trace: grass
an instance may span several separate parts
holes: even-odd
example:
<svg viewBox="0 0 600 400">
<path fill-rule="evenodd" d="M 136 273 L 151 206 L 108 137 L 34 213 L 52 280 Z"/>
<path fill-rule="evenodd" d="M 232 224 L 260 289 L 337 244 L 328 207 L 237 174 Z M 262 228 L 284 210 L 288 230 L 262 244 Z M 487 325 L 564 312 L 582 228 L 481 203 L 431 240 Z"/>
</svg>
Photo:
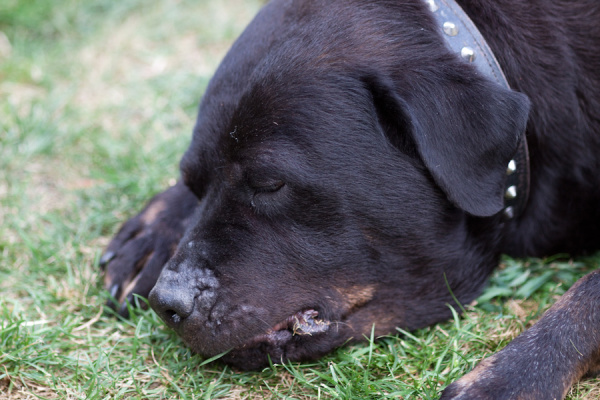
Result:
<svg viewBox="0 0 600 400">
<path fill-rule="evenodd" d="M 478 305 L 467 305 L 467 315 L 417 332 L 407 332 L 343 348 L 317 362 L 272 366 L 258 373 L 241 373 L 219 363 L 209 363 L 189 351 L 174 334 L 163 325 L 152 311 L 136 311 L 128 321 L 109 316 L 103 306 L 107 295 L 101 289 L 97 258 L 120 222 L 135 213 L 150 195 L 159 191 L 177 176 L 178 158 L 188 143 L 198 100 L 220 58 L 260 5 L 258 0 L 207 1 L 77 0 L 4 0 L 0 5 L 0 236 L 0 399 L 117 399 L 121 398 L 248 399 L 369 399 L 374 398 L 436 399 L 443 387 L 472 368 L 483 357 L 496 351 L 529 326 L 574 281 L 599 264 L 599 259 L 505 260 Z M 569 399 L 597 398 L 600 392 L 598 380 L 585 380 L 570 392 Z"/>
</svg>

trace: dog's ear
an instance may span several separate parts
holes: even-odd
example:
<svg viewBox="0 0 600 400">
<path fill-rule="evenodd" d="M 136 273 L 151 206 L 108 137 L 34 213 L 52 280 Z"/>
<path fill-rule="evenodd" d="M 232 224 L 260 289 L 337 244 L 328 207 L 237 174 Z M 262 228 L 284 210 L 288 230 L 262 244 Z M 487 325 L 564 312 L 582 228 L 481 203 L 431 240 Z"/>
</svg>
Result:
<svg viewBox="0 0 600 400">
<path fill-rule="evenodd" d="M 407 151 L 412 151 L 421 158 L 434 180 L 456 206 L 473 215 L 482 217 L 494 215 L 502 209 L 507 164 L 514 155 L 525 130 L 529 111 L 529 100 L 524 94 L 505 89 L 496 84 L 481 77 L 476 76 L 468 79 L 424 79 L 411 85 L 403 85 L 403 90 L 397 89 L 401 86 L 391 80 L 387 81 L 377 78 L 367 80 L 374 99 L 379 119 L 387 136 L 393 144 Z"/>
</svg>

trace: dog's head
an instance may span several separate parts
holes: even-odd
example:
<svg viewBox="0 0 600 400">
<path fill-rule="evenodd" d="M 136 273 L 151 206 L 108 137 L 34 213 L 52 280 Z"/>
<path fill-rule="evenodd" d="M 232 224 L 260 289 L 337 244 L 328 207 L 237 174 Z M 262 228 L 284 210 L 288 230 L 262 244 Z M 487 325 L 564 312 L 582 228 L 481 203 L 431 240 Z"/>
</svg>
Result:
<svg viewBox="0 0 600 400">
<path fill-rule="evenodd" d="M 223 359 L 244 368 L 256 368 L 271 360 L 315 358 L 350 339 L 362 339 L 375 326 L 375 334 L 387 334 L 397 326 L 414 329 L 449 317 L 453 294 L 463 303 L 473 299 L 498 258 L 499 221 L 506 164 L 515 151 L 527 119 L 528 103 L 524 96 L 496 86 L 447 51 L 424 7 L 418 2 L 391 10 L 370 2 L 359 6 L 345 0 L 326 5 L 286 2 L 267 6 L 233 47 L 216 74 L 202 101 L 192 143 L 181 163 L 182 177 L 200 201 L 193 226 L 186 234 L 150 296 L 151 304 L 196 352 L 210 356 L 232 349 Z"/>
</svg>

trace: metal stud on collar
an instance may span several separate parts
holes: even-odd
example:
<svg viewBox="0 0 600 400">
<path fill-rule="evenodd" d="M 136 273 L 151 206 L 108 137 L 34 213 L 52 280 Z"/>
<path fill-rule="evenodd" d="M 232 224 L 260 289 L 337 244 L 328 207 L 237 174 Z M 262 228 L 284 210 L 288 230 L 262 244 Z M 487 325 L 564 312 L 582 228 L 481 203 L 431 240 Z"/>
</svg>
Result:
<svg viewBox="0 0 600 400">
<path fill-rule="evenodd" d="M 471 63 L 472 62 L 475 60 L 476 54 L 474 50 L 470 47 L 466 46 L 461 49 L 461 57 L 465 60 Z"/>
<path fill-rule="evenodd" d="M 435 2 L 434 0 L 425 0 L 430 9 L 431 12 L 434 12 L 438 10 L 439 8 L 439 7 Z"/>
<path fill-rule="evenodd" d="M 515 185 L 508 187 L 505 192 L 505 198 L 511 200 L 516 198 L 517 196 L 517 189 Z"/>
<path fill-rule="evenodd" d="M 517 166 L 515 160 L 510 160 L 510 161 L 508 164 L 506 173 L 508 177 L 509 176 L 516 172 Z"/>
<path fill-rule="evenodd" d="M 477 70 L 506 88 L 510 87 L 499 64 L 490 48 L 476 26 L 455 0 L 423 0 L 425 4 L 432 13 L 438 25 L 441 29 L 442 36 L 448 49 L 455 53 L 464 61 L 474 66 Z M 528 148 L 526 139 L 523 134 L 515 154 L 506 167 L 506 181 L 503 189 L 504 199 L 504 207 L 501 212 L 505 220 L 514 219 L 522 214 L 528 200 L 530 188 L 530 172 Z"/>
<path fill-rule="evenodd" d="M 514 209 L 512 206 L 508 206 L 510 207 L 505 208 L 503 212 L 503 215 L 505 219 L 510 219 L 514 218 L 515 214 Z"/>
<path fill-rule="evenodd" d="M 517 187 L 515 185 L 511 185 L 506 188 L 504 196 L 506 200 L 511 202 L 513 204 L 518 195 Z M 515 210 L 513 205 L 507 205 L 503 211 L 503 216 L 506 221 L 515 217 Z M 517 172 L 517 162 L 513 159 L 509 161 L 507 166 L 506 173 L 507 177 L 509 177 Z"/>
<path fill-rule="evenodd" d="M 444 22 L 443 29 L 443 30 L 446 35 L 450 36 L 454 36 L 458 35 L 459 30 L 456 24 L 450 21 Z"/>
</svg>

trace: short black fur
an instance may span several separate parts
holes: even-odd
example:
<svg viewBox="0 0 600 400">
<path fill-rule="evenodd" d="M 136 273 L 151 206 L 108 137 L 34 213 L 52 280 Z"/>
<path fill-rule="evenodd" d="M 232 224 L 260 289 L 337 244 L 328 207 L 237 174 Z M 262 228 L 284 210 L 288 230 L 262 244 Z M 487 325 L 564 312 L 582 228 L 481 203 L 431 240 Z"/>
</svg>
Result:
<svg viewBox="0 0 600 400">
<path fill-rule="evenodd" d="M 244 369 L 258 368 L 271 361 L 313 359 L 350 340 L 362 340 L 375 325 L 375 335 L 422 327 L 451 317 L 449 304 L 468 303 L 478 295 L 501 254 L 539 256 L 562 252 L 579 254 L 597 250 L 600 243 L 600 157 L 600 3 L 594 0 L 459 1 L 488 41 L 514 90 L 503 89 L 448 50 L 431 14 L 423 1 L 276 0 L 266 5 L 225 57 L 202 99 L 191 145 L 181 161 L 182 182 L 155 197 L 140 214 L 126 223 L 109 246 L 103 261 L 106 287 L 122 302 L 137 294 L 150 295 L 150 304 L 192 349 L 208 357 L 232 349 L 223 359 Z M 582 339 L 592 351 L 582 364 L 574 357 L 544 382 L 548 390 L 530 396 L 564 395 L 564 389 L 594 366 L 600 345 L 596 336 L 558 332 L 562 323 L 574 323 L 556 311 L 536 331 L 449 388 L 444 398 L 483 398 L 482 393 L 498 393 L 497 398 L 511 397 L 498 389 L 510 376 L 510 362 L 527 363 L 537 357 L 530 344 L 553 347 L 563 356 L 562 344 Z M 528 206 L 519 218 L 506 222 L 501 216 L 506 167 L 525 131 L 531 158 L 531 192 Z M 579 311 L 578 304 L 598 304 L 591 294 L 597 278 L 589 277 L 555 307 Z M 578 315 L 585 321 L 597 321 L 590 308 Z M 542 340 L 557 331 L 557 343 Z M 559 362 L 557 356 L 549 355 L 544 362 Z M 512 383 L 527 386 L 527 377 Z"/>
</svg>

